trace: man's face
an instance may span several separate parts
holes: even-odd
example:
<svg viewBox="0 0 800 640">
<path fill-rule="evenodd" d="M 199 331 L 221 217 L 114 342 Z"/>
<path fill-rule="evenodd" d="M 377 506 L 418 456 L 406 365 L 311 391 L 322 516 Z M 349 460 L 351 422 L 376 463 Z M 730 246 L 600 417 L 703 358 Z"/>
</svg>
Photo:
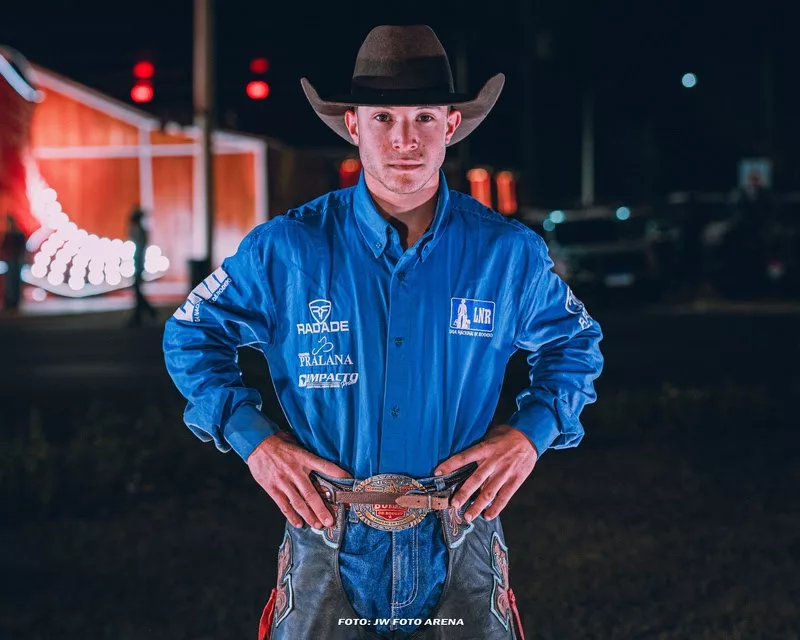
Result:
<svg viewBox="0 0 800 640">
<path fill-rule="evenodd" d="M 438 177 L 438 172 L 444 161 L 446 148 L 461 120 L 461 113 L 446 106 L 392 107 L 370 107 L 360 106 L 356 112 L 348 111 L 345 115 L 345 121 L 354 143 L 358 146 L 361 163 L 366 173 L 391 193 L 400 195 L 416 193 Z"/>
</svg>

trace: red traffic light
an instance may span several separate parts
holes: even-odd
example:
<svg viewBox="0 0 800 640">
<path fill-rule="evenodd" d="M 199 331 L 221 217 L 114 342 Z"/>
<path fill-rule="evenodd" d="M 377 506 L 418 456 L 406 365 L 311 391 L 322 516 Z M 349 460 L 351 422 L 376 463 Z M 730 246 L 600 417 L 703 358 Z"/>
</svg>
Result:
<svg viewBox="0 0 800 640">
<path fill-rule="evenodd" d="M 263 81 L 252 81 L 247 84 L 246 90 L 248 97 L 255 100 L 264 99 L 269 95 L 269 85 Z"/>
<path fill-rule="evenodd" d="M 135 64 L 133 68 L 133 74 L 135 78 L 140 79 L 148 79 L 153 77 L 154 73 L 154 65 L 150 62 L 142 61 Z"/>
<path fill-rule="evenodd" d="M 262 74 L 266 73 L 269 69 L 269 62 L 267 58 L 260 57 L 258 58 L 254 58 L 250 63 L 250 71 L 255 74 Z"/>
<path fill-rule="evenodd" d="M 152 85 L 145 81 L 138 81 L 131 90 L 131 99 L 137 103 L 145 103 L 151 101 L 154 94 Z"/>
</svg>

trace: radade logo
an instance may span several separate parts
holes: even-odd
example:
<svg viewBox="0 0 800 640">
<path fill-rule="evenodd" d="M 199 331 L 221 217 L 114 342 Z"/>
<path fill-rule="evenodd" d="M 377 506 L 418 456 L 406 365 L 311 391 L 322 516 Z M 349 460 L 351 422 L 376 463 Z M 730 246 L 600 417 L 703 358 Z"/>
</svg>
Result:
<svg viewBox="0 0 800 640">
<path fill-rule="evenodd" d="M 299 335 L 312 334 L 344 332 L 349 332 L 349 321 L 345 320 L 336 320 L 328 322 L 332 306 L 331 302 L 325 299 L 316 299 L 307 304 L 314 322 L 310 323 L 297 323 L 297 330 Z"/>
</svg>

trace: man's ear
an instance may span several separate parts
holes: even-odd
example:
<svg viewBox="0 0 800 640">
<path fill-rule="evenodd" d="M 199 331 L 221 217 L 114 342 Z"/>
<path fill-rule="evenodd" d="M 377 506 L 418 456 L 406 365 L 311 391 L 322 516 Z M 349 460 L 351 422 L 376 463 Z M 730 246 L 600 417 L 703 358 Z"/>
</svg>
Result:
<svg viewBox="0 0 800 640">
<path fill-rule="evenodd" d="M 462 120 L 461 112 L 455 108 L 451 108 L 447 116 L 447 127 L 446 131 L 445 144 L 449 144 L 452 137 Z"/>
<path fill-rule="evenodd" d="M 344 115 L 346 127 L 355 145 L 358 146 L 359 141 L 358 126 L 357 115 L 355 109 L 348 109 Z"/>
</svg>

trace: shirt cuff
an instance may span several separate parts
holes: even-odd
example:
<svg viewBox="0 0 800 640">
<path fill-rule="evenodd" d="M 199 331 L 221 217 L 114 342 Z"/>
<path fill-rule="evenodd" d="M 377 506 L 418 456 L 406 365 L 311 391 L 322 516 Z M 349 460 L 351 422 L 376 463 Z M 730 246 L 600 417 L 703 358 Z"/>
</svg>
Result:
<svg viewBox="0 0 800 640">
<path fill-rule="evenodd" d="M 280 428 L 252 404 L 243 404 L 232 414 L 226 423 L 224 430 L 225 439 L 241 458 L 246 462 L 251 453 L 268 437 L 280 431 Z"/>
<path fill-rule="evenodd" d="M 506 424 L 519 430 L 530 439 L 536 450 L 539 458 L 546 451 L 560 434 L 557 417 L 552 408 L 540 401 L 532 401 L 513 414 Z"/>
</svg>

